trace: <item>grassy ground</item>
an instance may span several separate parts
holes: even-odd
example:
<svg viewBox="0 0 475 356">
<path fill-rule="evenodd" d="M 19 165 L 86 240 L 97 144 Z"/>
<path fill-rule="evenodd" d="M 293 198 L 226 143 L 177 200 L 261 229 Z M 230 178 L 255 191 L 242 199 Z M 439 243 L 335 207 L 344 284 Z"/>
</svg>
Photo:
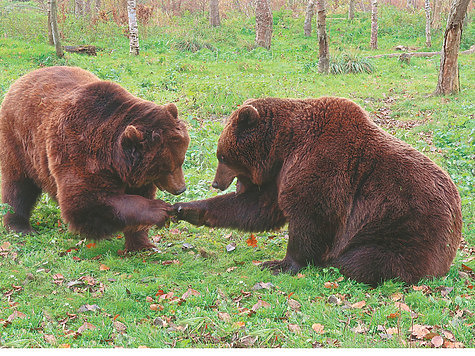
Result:
<svg viewBox="0 0 475 356">
<path fill-rule="evenodd" d="M 225 117 L 247 98 L 269 96 L 304 98 L 328 95 L 348 97 L 364 107 L 382 127 L 422 151 L 449 172 L 459 188 L 462 197 L 465 240 L 448 275 L 409 287 L 393 280 L 373 289 L 345 278 L 335 269 L 308 267 L 296 276 L 274 276 L 255 265 L 260 261 L 284 257 L 287 231 L 254 235 L 218 229 L 197 228 L 183 222 L 150 233 L 161 252 L 122 256 L 123 240 L 120 235 L 96 244 L 69 233 L 58 208 L 44 195 L 31 218 L 38 234 L 26 236 L 8 233 L 0 225 L 0 347 L 325 347 L 475 347 L 474 333 L 475 203 L 474 153 L 474 55 L 459 58 L 462 93 L 444 98 L 430 96 L 437 83 L 439 57 L 413 58 L 410 64 L 400 64 L 396 58 L 372 60 L 373 73 L 322 76 L 318 74 L 316 37 L 304 38 L 302 28 L 303 20 L 285 11 L 274 13 L 273 50 L 253 49 L 253 21 L 231 13 L 217 30 L 209 27 L 205 18 L 189 16 L 169 19 L 159 28 L 150 27 L 141 42 L 142 51 L 140 57 L 129 57 L 126 38 L 114 23 L 98 23 L 93 26 L 68 17 L 60 23 L 66 45 L 93 44 L 102 48 L 97 57 L 68 54 L 61 60 L 55 59 L 53 47 L 46 45 L 45 18 L 29 4 L 13 7 L 12 3 L 0 2 L 0 101 L 14 80 L 33 69 L 53 65 L 75 65 L 90 70 L 103 79 L 116 81 L 135 94 L 158 103 L 176 102 L 182 118 L 188 122 L 191 141 L 184 167 L 189 190 L 177 198 L 160 192 L 159 197 L 171 202 L 209 197 L 218 194 L 210 186 L 216 165 L 215 148 Z M 401 44 L 427 51 L 440 49 L 442 31 L 433 33 L 433 49 L 424 48 L 424 18 L 422 14 L 409 14 L 382 7 L 381 11 L 379 51 L 369 51 L 369 15 L 361 14 L 352 22 L 342 19 L 342 15 L 331 15 L 328 21 L 331 54 L 336 60 L 346 53 L 358 59 L 374 54 L 394 52 L 393 47 Z M 471 21 L 463 33 L 462 50 L 475 43 L 475 26 Z"/>
</svg>

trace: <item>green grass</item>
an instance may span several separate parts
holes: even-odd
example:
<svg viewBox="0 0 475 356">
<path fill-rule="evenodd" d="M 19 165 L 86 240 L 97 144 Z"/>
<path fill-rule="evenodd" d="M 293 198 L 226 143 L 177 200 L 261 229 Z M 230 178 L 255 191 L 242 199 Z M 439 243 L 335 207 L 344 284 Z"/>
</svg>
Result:
<svg viewBox="0 0 475 356">
<path fill-rule="evenodd" d="M 460 249 L 447 277 L 421 281 L 415 288 L 391 280 L 374 289 L 344 278 L 333 268 L 308 267 L 298 276 L 274 276 L 256 266 L 254 262 L 284 257 L 287 230 L 257 235 L 257 247 L 247 246 L 249 234 L 219 229 L 198 228 L 183 222 L 150 233 L 161 252 L 122 256 L 117 252 L 123 248 L 123 239 L 116 237 L 93 245 L 68 232 L 57 206 L 44 195 L 31 217 L 38 234 L 26 236 L 0 231 L 0 347 L 240 347 L 431 347 L 431 339 L 417 339 L 408 331 L 413 324 L 427 325 L 434 334 L 445 336 L 447 346 L 474 347 L 474 273 L 475 220 L 474 135 L 474 56 L 459 56 L 461 94 L 447 97 L 431 97 L 437 82 L 439 57 L 412 58 L 410 64 L 400 64 L 397 58 L 364 59 L 372 54 L 391 53 L 398 44 L 434 51 L 440 49 L 443 29 L 433 33 L 433 48 L 425 48 L 423 13 L 412 14 L 381 7 L 379 51 L 369 50 L 370 15 L 359 13 L 353 22 L 342 19 L 342 14 L 329 14 L 328 23 L 331 56 L 336 59 L 349 58 L 370 63 L 372 72 L 320 76 L 316 70 L 318 51 L 316 33 L 309 38 L 303 36 L 303 17 L 294 17 L 290 11 L 275 11 L 272 50 L 254 49 L 254 19 L 229 14 L 220 28 L 210 28 L 205 17 L 190 15 L 171 19 L 169 25 L 148 28 L 146 37 L 141 39 L 141 56 L 129 57 L 127 39 L 115 24 L 97 22 L 95 26 L 68 15 L 60 24 L 65 45 L 92 44 L 101 48 L 97 57 L 68 54 L 61 61 L 55 57 L 53 48 L 47 45 L 44 15 L 31 7 L 35 4 L 0 3 L 0 79 L 0 102 L 14 80 L 33 69 L 54 65 L 76 65 L 91 71 L 101 78 L 118 82 L 134 94 L 159 103 L 176 102 L 182 119 L 188 122 L 191 141 L 184 165 L 188 191 L 177 197 L 161 192 L 157 196 L 170 202 L 185 201 L 210 197 L 218 194 L 210 187 L 216 165 L 215 148 L 225 118 L 247 98 L 270 96 L 303 98 L 330 95 L 348 97 L 364 107 L 383 128 L 422 151 L 450 173 L 462 196 L 464 246 Z M 464 31 L 461 48 L 467 50 L 475 41 L 473 20 Z M 252 289 L 258 282 L 272 282 L 272 289 Z M 271 305 L 250 312 L 259 299 Z M 99 306 L 96 311 L 79 311 L 86 304 Z M 198 292 L 181 301 L 182 295 L 190 288 Z M 313 331 L 312 324 L 324 325 L 323 334 Z M 226 252 L 226 246 L 233 241 L 237 247 L 233 252 Z M 160 299 L 160 294 L 174 292 L 172 299 Z M 325 282 L 336 282 L 332 290 Z M 192 249 L 183 248 L 184 243 L 192 244 Z M 453 332 L 453 340 L 444 333 Z"/>
</svg>

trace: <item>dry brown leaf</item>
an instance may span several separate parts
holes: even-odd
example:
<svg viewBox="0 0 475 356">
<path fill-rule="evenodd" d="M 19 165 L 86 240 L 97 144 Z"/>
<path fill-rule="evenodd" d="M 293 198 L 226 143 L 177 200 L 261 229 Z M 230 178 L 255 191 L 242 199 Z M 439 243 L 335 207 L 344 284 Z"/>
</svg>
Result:
<svg viewBox="0 0 475 356">
<path fill-rule="evenodd" d="M 160 311 L 164 309 L 164 307 L 158 304 L 151 304 L 150 307 L 151 310 L 155 311 L 160 310 Z"/>
<path fill-rule="evenodd" d="M 407 312 L 412 312 L 408 305 L 404 304 L 406 303 L 399 302 L 395 302 L 395 305 L 397 308 Z"/>
<path fill-rule="evenodd" d="M 245 326 L 245 322 L 241 321 L 233 323 L 233 325 L 239 327 L 239 328 L 243 328 Z"/>
<path fill-rule="evenodd" d="M 390 297 L 393 301 L 398 301 L 402 299 L 403 295 L 402 293 L 398 292 L 397 293 L 393 293 Z"/>
<path fill-rule="evenodd" d="M 288 304 L 291 309 L 297 312 L 301 310 L 301 304 L 297 301 L 293 299 L 288 299 Z"/>
<path fill-rule="evenodd" d="M 298 273 L 296 277 L 297 278 L 303 278 L 306 276 L 304 274 L 300 273 Z"/>
<path fill-rule="evenodd" d="M 57 346 L 60 348 L 69 348 L 72 346 L 70 344 L 64 343 L 66 344 L 61 344 Z"/>
<path fill-rule="evenodd" d="M 330 289 L 335 289 L 339 287 L 337 286 L 339 286 L 337 282 L 325 282 L 324 285 L 325 288 Z"/>
<path fill-rule="evenodd" d="M 364 325 L 365 324 L 357 323 L 359 324 L 355 327 L 351 328 L 351 332 L 352 331 L 355 333 L 365 333 L 369 331 L 369 328 Z"/>
<path fill-rule="evenodd" d="M 11 322 L 15 319 L 20 318 L 25 318 L 27 317 L 26 314 L 23 313 L 19 311 L 15 310 L 7 319 L 7 322 Z"/>
<path fill-rule="evenodd" d="M 364 307 L 366 304 L 367 303 L 363 300 L 361 301 L 360 301 L 351 305 L 352 308 L 360 309 Z"/>
<path fill-rule="evenodd" d="M 250 309 L 255 312 L 256 311 L 260 308 L 262 307 L 266 308 L 271 306 L 270 303 L 267 302 L 262 300 L 258 300 L 258 302 Z"/>
<path fill-rule="evenodd" d="M 314 323 L 312 326 L 312 328 L 315 332 L 319 334 L 324 334 L 325 332 L 324 327 L 325 326 L 319 323 Z"/>
<path fill-rule="evenodd" d="M 418 339 L 422 339 L 430 332 L 429 329 L 430 327 L 426 325 L 423 325 L 415 324 L 407 331 L 411 332 L 411 336 L 412 335 Z"/>
<path fill-rule="evenodd" d="M 0 251 L 7 251 L 11 249 L 11 243 L 7 241 L 5 241 L 0 247 Z"/>
<path fill-rule="evenodd" d="M 96 326 L 90 323 L 86 322 L 84 322 L 84 324 L 79 327 L 77 333 L 81 333 L 80 334 L 85 330 L 92 330 L 96 329 Z"/>
<path fill-rule="evenodd" d="M 440 335 L 436 335 L 431 339 L 431 343 L 434 347 L 438 348 L 442 346 L 444 341 L 442 337 Z"/>
<path fill-rule="evenodd" d="M 226 272 L 230 272 L 238 268 L 237 266 L 232 266 L 234 267 L 230 267 L 226 269 Z"/>
<path fill-rule="evenodd" d="M 176 260 L 170 260 L 164 261 L 163 260 L 162 265 L 164 265 L 179 264 L 180 262 L 181 261 L 174 259 Z"/>
<path fill-rule="evenodd" d="M 219 319 L 224 321 L 227 322 L 231 322 L 231 318 L 229 314 L 225 312 L 218 312 L 218 317 Z"/>
<path fill-rule="evenodd" d="M 394 335 L 399 333 L 399 332 L 398 328 L 394 327 L 395 328 L 390 328 L 386 329 L 386 333 L 390 335 Z"/>
<path fill-rule="evenodd" d="M 193 296 L 199 296 L 201 293 L 193 289 L 189 288 L 188 289 L 182 296 L 181 299 L 186 300 L 188 297 Z"/>
<path fill-rule="evenodd" d="M 55 336 L 50 334 L 43 334 L 43 337 L 46 342 L 50 344 L 56 344 L 57 341 L 56 340 Z"/>
<path fill-rule="evenodd" d="M 99 268 L 100 271 L 110 270 L 110 267 L 106 266 L 108 265 L 102 264 L 101 264 Z"/>
<path fill-rule="evenodd" d="M 288 324 L 288 327 L 289 331 L 299 334 L 301 333 L 301 329 L 299 325 L 297 324 Z"/>
<path fill-rule="evenodd" d="M 146 298 L 146 302 L 152 303 L 154 299 L 152 297 L 148 296 Z"/>
<path fill-rule="evenodd" d="M 117 332 L 121 333 L 125 333 L 125 332 L 127 328 L 125 324 L 119 321 L 114 321 L 113 324 L 114 327 Z"/>
</svg>

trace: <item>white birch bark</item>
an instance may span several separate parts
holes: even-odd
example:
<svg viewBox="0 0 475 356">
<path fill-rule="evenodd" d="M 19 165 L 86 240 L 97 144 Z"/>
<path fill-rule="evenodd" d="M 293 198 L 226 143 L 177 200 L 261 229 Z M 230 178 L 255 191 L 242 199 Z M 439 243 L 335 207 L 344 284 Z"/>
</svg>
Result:
<svg viewBox="0 0 475 356">
<path fill-rule="evenodd" d="M 128 20 L 129 28 L 130 50 L 130 54 L 139 55 L 139 44 L 138 29 L 136 11 L 136 0 L 127 0 Z"/>
</svg>

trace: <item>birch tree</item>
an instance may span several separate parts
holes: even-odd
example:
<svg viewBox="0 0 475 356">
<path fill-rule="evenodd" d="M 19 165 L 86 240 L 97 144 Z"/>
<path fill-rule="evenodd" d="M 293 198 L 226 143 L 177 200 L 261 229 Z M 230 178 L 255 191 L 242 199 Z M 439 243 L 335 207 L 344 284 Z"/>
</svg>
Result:
<svg viewBox="0 0 475 356">
<path fill-rule="evenodd" d="M 373 50 L 377 49 L 378 24 L 378 14 L 377 10 L 378 4 L 377 0 L 372 0 L 371 5 L 371 36 L 370 45 Z"/>
<path fill-rule="evenodd" d="M 314 15 L 315 5 L 315 0 L 309 0 L 307 6 L 306 10 L 306 14 L 304 24 L 304 35 L 307 37 L 311 36 L 312 28 L 312 19 Z"/>
<path fill-rule="evenodd" d="M 425 1 L 425 5 L 426 25 L 425 30 L 426 38 L 426 47 L 431 47 L 431 17 L 430 4 L 430 0 L 423 0 Z"/>
<path fill-rule="evenodd" d="M 61 45 L 59 32 L 57 22 L 57 1 L 55 0 L 48 0 L 49 6 L 49 24 L 51 27 L 51 33 L 53 41 L 56 51 L 56 55 L 60 58 L 64 57 L 64 53 Z"/>
<path fill-rule="evenodd" d="M 130 49 L 129 53 L 135 55 L 139 55 L 139 42 L 138 31 L 136 11 L 136 0 L 127 0 L 128 19 L 129 31 Z"/>
<path fill-rule="evenodd" d="M 319 44 L 319 50 L 318 73 L 329 73 L 329 50 L 327 34 L 326 29 L 326 8 L 325 0 L 317 0 L 317 29 Z"/>
<path fill-rule="evenodd" d="M 458 55 L 461 39 L 464 19 L 466 15 L 468 6 L 470 0 L 454 0 L 451 6 L 447 22 L 441 54 L 440 68 L 437 86 L 435 92 L 436 95 L 444 95 L 456 93 L 460 92 L 460 87 L 458 67 Z"/>
<path fill-rule="evenodd" d="M 434 0 L 433 3 L 433 12 L 431 24 L 432 29 L 438 29 L 440 28 L 441 18 L 441 10 L 442 0 Z"/>
<path fill-rule="evenodd" d="M 272 14 L 268 0 L 256 0 L 256 46 L 265 48 L 269 50 L 271 46 L 272 30 L 272 23 L 273 21 Z"/>
<path fill-rule="evenodd" d="M 210 0 L 210 25 L 214 27 L 220 26 L 219 6 L 219 0 Z"/>
<path fill-rule="evenodd" d="M 354 18 L 354 12 L 355 4 L 355 0 L 349 0 L 348 11 L 348 18 L 349 20 L 353 20 Z"/>
</svg>

